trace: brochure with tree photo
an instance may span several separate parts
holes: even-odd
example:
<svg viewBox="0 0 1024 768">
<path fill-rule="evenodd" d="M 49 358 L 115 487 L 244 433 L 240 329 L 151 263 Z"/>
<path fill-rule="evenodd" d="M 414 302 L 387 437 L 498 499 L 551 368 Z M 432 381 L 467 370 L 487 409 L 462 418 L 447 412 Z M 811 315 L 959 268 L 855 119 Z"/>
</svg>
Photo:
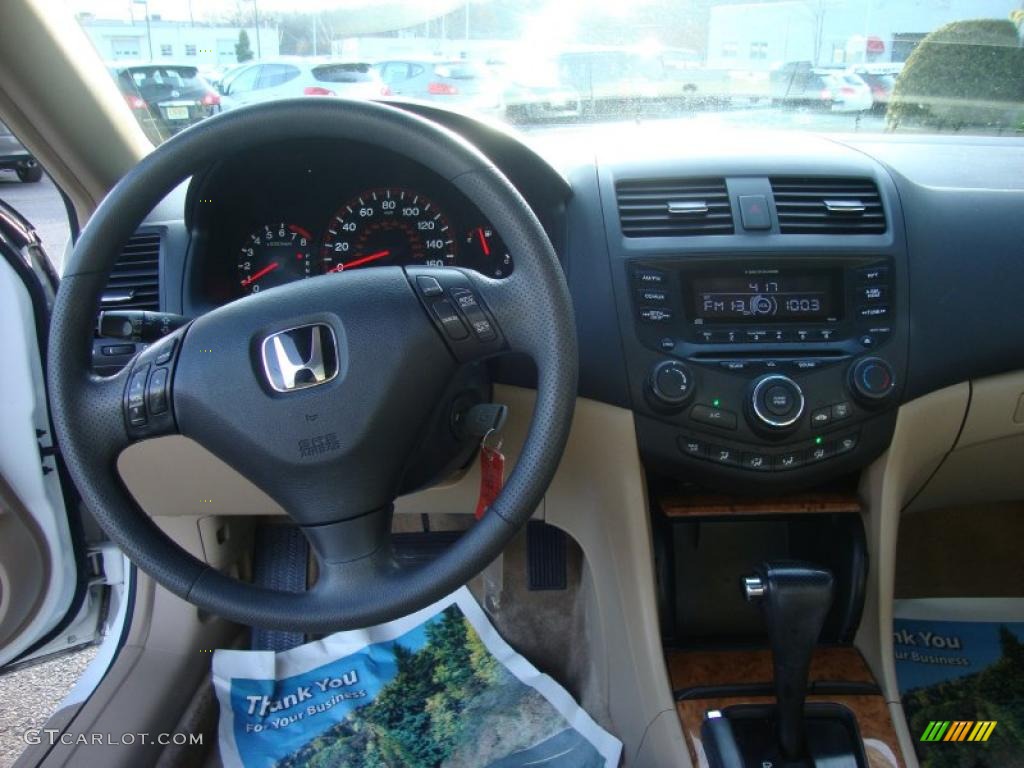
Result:
<svg viewBox="0 0 1024 768">
<path fill-rule="evenodd" d="M 555 768 L 611 768 L 618 765 L 622 744 L 594 722 L 552 678 L 543 675 L 500 638 L 468 590 L 464 589 L 408 617 L 367 629 L 340 633 L 281 653 L 217 650 L 213 663 L 214 682 L 221 709 L 219 736 L 222 760 L 226 768 L 297 768 L 301 766 L 343 768 L 435 768 L 506 768 L 536 763 Z"/>
</svg>

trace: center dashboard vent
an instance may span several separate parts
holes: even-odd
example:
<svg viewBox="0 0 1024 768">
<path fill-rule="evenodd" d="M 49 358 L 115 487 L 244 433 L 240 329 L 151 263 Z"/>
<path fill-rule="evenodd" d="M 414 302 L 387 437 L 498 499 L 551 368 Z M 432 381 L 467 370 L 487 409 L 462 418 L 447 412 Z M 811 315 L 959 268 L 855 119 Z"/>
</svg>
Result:
<svg viewBox="0 0 1024 768">
<path fill-rule="evenodd" d="M 657 179 L 620 181 L 615 185 L 622 234 L 627 237 L 670 237 L 733 234 L 734 228 L 728 193 L 724 178 L 691 178 L 687 179 Z"/>
<path fill-rule="evenodd" d="M 778 177 L 770 178 L 781 234 L 883 234 L 887 228 L 885 216 L 877 186 L 871 179 L 800 177 Z"/>
<path fill-rule="evenodd" d="M 139 230 L 130 238 L 122 250 L 102 295 L 101 310 L 119 310 L 123 309 L 159 311 L 159 265 L 162 235 L 159 231 L 148 230 Z"/>
</svg>

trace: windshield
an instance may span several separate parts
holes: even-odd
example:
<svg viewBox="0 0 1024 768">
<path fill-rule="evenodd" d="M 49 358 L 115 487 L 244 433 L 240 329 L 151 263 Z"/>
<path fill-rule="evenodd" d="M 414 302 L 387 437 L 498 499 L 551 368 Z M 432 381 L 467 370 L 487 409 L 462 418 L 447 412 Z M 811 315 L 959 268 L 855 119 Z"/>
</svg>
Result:
<svg viewBox="0 0 1024 768">
<path fill-rule="evenodd" d="M 123 93 L 127 104 L 155 144 L 212 114 L 268 100 L 294 97 L 416 100 L 511 124 L 524 133 L 557 130 L 598 131 L 602 125 L 671 121 L 681 128 L 762 128 L 824 132 L 892 132 L 1024 135 L 1024 0 L 767 0 L 739 2 L 724 0 L 417 0 L 210 0 L 201 4 L 165 0 L 66 0 Z"/>
</svg>

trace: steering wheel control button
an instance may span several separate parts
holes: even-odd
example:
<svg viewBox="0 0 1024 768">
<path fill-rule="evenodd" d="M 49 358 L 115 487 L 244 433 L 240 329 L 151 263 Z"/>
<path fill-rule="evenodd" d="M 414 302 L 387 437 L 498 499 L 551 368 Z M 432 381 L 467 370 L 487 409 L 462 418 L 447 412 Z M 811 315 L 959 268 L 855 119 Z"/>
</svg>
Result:
<svg viewBox="0 0 1024 768">
<path fill-rule="evenodd" d="M 451 289 L 450 294 L 468 321 L 477 339 L 482 342 L 488 342 L 496 339 L 496 334 L 488 317 L 484 314 L 476 297 L 469 289 L 461 288 Z"/>
<path fill-rule="evenodd" d="M 159 366 L 165 365 L 173 358 L 177 343 L 177 339 L 171 339 L 158 353 L 154 359 L 154 363 Z"/>
<path fill-rule="evenodd" d="M 750 400 L 755 426 L 763 426 L 772 429 L 784 429 L 794 426 L 804 411 L 805 403 L 802 389 L 789 377 L 779 374 L 769 374 L 759 379 L 754 385 Z"/>
<path fill-rule="evenodd" d="M 875 357 L 861 358 L 850 369 L 850 383 L 852 391 L 863 402 L 869 404 L 877 404 L 884 400 L 893 392 L 895 385 L 894 375 L 889 364 L 880 358 Z"/>
<path fill-rule="evenodd" d="M 432 298 L 443 295 L 444 291 L 438 280 L 430 276 L 421 275 L 416 278 L 417 285 L 423 297 Z"/>
<path fill-rule="evenodd" d="M 690 413 L 691 419 L 698 422 L 719 428 L 729 430 L 736 430 L 738 422 L 736 414 L 730 411 L 706 405 L 695 405 Z"/>
<path fill-rule="evenodd" d="M 150 413 L 155 415 L 164 413 L 168 409 L 167 386 L 169 371 L 165 368 L 157 368 L 153 372 L 149 379 L 147 391 L 147 398 Z"/>
<path fill-rule="evenodd" d="M 448 337 L 454 341 L 460 341 L 466 339 L 469 335 L 469 333 L 454 307 L 448 299 L 442 299 L 434 302 L 431 306 L 432 310 Z"/>
<path fill-rule="evenodd" d="M 146 381 L 149 369 L 148 365 L 133 372 L 130 379 L 127 392 L 127 409 L 129 423 L 133 426 L 140 427 L 145 425 L 147 421 L 147 414 L 145 404 Z"/>
</svg>

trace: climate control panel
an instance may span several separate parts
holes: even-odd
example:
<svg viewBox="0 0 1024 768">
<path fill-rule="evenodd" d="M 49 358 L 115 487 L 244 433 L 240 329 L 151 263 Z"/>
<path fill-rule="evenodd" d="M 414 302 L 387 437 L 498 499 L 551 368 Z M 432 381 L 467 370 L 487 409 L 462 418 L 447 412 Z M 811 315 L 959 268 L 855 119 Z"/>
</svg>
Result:
<svg viewBox="0 0 1024 768">
<path fill-rule="evenodd" d="M 899 264 L 884 254 L 853 256 L 721 259 L 696 258 L 625 261 L 623 280 L 628 298 L 627 351 L 639 439 L 645 458 L 670 472 L 722 486 L 810 483 L 865 466 L 885 448 L 891 438 L 906 362 L 907 333 L 902 318 L 903 286 Z"/>
</svg>

